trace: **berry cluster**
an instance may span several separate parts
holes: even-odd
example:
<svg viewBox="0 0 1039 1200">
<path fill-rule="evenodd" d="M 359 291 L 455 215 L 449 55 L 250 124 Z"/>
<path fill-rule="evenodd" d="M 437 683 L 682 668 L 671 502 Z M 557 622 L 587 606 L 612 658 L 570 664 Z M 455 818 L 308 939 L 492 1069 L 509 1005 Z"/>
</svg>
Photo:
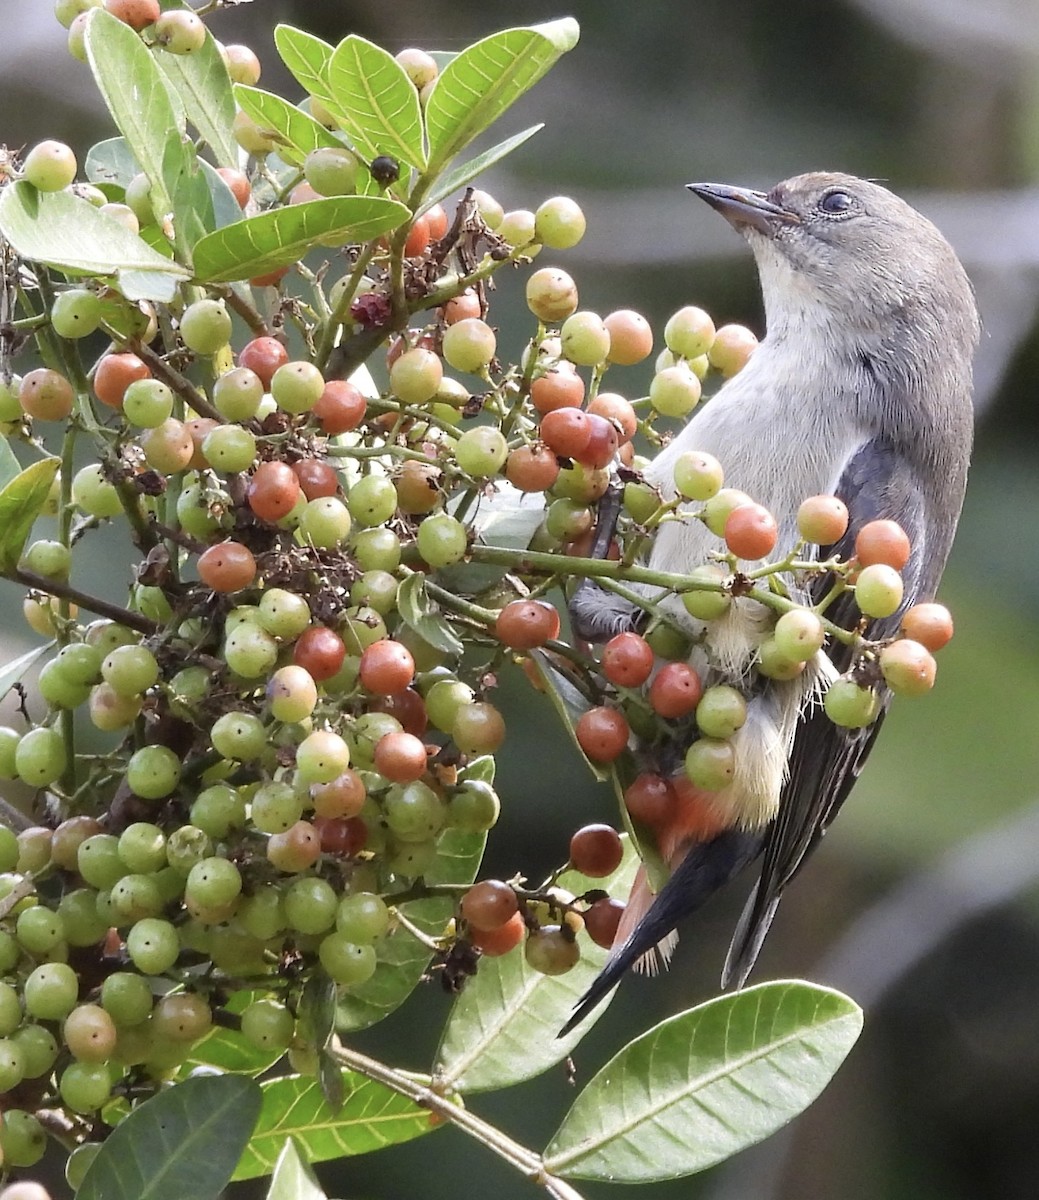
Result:
<svg viewBox="0 0 1039 1200">
<path fill-rule="evenodd" d="M 621 633 L 596 657 L 566 643 L 550 592 L 590 573 L 596 504 L 619 479 L 625 510 L 611 556 L 623 581 L 665 519 L 702 520 L 721 540 L 713 560 L 670 582 L 691 617 L 710 623 L 773 575 L 825 569 L 804 550 L 840 541 L 848 516 L 833 496 L 805 501 L 796 554 L 746 576 L 740 566 L 773 553 L 777 524 L 765 508 L 723 484 L 722 465 L 703 453 L 678 460 L 671 501 L 644 482 L 640 451 L 661 446 L 711 382 L 737 373 L 755 349 L 753 334 L 689 306 L 671 316 L 646 396 L 603 390 L 604 377 L 650 358 L 654 334 L 639 312 L 581 310 L 575 280 L 554 265 L 533 269 L 524 282 L 533 327 L 520 362 L 502 363 L 489 311 L 491 278 L 578 243 L 586 225 L 580 206 L 565 196 L 512 212 L 471 186 L 453 206 L 425 202 L 433 181 L 394 155 L 369 155 L 330 95 L 309 96 L 279 132 L 255 118 L 260 63 L 246 47 L 225 46 L 219 55 L 241 105 L 231 129 L 243 158 L 212 170 L 212 196 L 244 223 L 299 208 L 301 222 L 338 197 L 393 199 L 396 216 L 372 236 L 314 235 L 259 274 L 177 280 L 172 299 L 137 295 L 118 277 L 23 255 L 14 289 L 32 361 L 22 375 L 0 370 L 0 427 L 33 464 L 4 488 L 26 532 L 0 545 L 1 574 L 26 588 L 25 621 L 54 644 L 15 726 L 0 728 L 0 776 L 35 792 L 35 825 L 0 825 L 0 1142 L 6 1164 L 32 1166 L 46 1144 L 38 1112 L 63 1109 L 70 1137 L 87 1143 L 184 1063 L 215 1023 L 311 1072 L 318 1059 L 296 1020 L 308 981 L 329 979 L 343 998 L 376 983 L 391 939 L 418 936 L 401 907 L 417 897 L 448 896 L 455 914 L 438 943 L 448 962 L 524 948 L 531 968 L 554 976 L 578 961 L 582 928 L 602 948 L 613 944 L 623 905 L 600 889 L 581 896 L 498 881 L 437 884 L 446 838 L 462 839 L 475 859 L 499 812 L 491 761 L 507 732 L 492 695 L 500 671 L 542 647 L 574 673 L 589 699 L 574 734 L 593 764 L 613 764 L 632 743 L 691 720 L 696 730 L 681 777 L 640 774 L 624 795 L 636 824 L 658 830 L 685 785 L 717 791 L 732 776 L 732 737 L 747 715 L 741 690 L 704 680 L 688 662 L 689 642 L 661 608 L 645 635 Z M 132 236 L 177 255 L 188 222 L 164 210 L 154 169 L 82 180 L 71 148 L 45 141 L 6 166 L 2 191 L 74 197 Z M 902 637 L 879 646 L 862 641 L 855 669 L 828 689 L 825 710 L 840 725 L 866 724 L 876 712 L 878 682 L 912 695 L 931 686 L 934 651 L 952 634 L 945 610 L 924 604 L 905 614 Z M 137 0 L 56 0 L 72 54 L 85 60 L 103 21 L 122 21 L 155 56 L 205 54 L 213 38 L 195 12 Z M 870 617 L 897 611 L 908 546 L 900 530 L 880 521 L 860 532 L 854 558 L 824 567 Z M 757 668 L 772 679 L 793 678 L 837 631 L 819 607 L 784 601 Z M 87 595 L 71 581 L 101 523 L 124 527 L 140 558 L 125 601 Z M 568 863 L 594 880 L 612 875 L 623 854 L 617 831 L 595 824 L 573 834 Z M 504 548 L 482 536 L 485 512 L 513 497 L 537 497 L 525 546 Z M 414 48 L 396 56 L 421 109 L 435 102 L 438 60 Z M 17 251 L 21 226 L 5 226 L 0 205 L 5 254 Z M 52 536 L 27 538 L 34 518 L 57 520 Z"/>
</svg>

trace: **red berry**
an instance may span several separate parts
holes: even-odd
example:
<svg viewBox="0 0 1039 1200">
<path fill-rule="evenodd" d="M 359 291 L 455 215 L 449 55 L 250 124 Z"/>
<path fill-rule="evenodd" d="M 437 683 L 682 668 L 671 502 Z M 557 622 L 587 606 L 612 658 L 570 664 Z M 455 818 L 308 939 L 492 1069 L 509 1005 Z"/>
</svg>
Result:
<svg viewBox="0 0 1039 1200">
<path fill-rule="evenodd" d="M 647 772 L 637 776 L 625 791 L 624 798 L 627 809 L 633 820 L 654 827 L 660 827 L 668 820 L 676 803 L 675 793 L 670 781 L 661 775 Z"/>
<path fill-rule="evenodd" d="M 908 562 L 911 550 L 909 538 L 899 524 L 892 520 L 876 520 L 868 523 L 859 530 L 855 540 L 855 553 L 859 563 L 863 567 L 878 564 L 887 565 L 899 572 Z"/>
<path fill-rule="evenodd" d="M 392 783 L 405 784 L 420 779 L 426 772 L 427 756 L 424 744 L 418 737 L 403 731 L 393 731 L 383 735 L 375 745 L 373 759 L 376 771 Z"/>
<path fill-rule="evenodd" d="M 232 540 L 228 540 L 209 548 L 200 555 L 198 562 L 199 578 L 214 591 L 224 593 L 239 591 L 253 582 L 257 569 L 254 556 L 246 546 Z"/>
<path fill-rule="evenodd" d="M 621 442 L 628 442 L 635 434 L 638 424 L 637 416 L 630 402 L 617 393 L 599 392 L 589 403 L 587 407 L 588 413 L 604 417 L 611 422 L 618 431 L 618 437 Z"/>
<path fill-rule="evenodd" d="M 247 176 L 241 171 L 235 168 L 227 167 L 217 168 L 217 173 L 227 185 L 241 208 L 245 208 L 251 197 L 251 186 Z"/>
<path fill-rule="evenodd" d="M 431 239 L 429 222 L 426 216 L 419 216 L 413 223 L 404 245 L 404 257 L 417 257 L 423 255 L 428 247 Z"/>
<path fill-rule="evenodd" d="M 530 393 L 531 401 L 539 413 L 546 414 L 557 409 L 570 407 L 577 408 L 582 404 L 585 394 L 585 385 L 581 376 L 571 367 L 560 364 L 531 382 Z"/>
<path fill-rule="evenodd" d="M 602 897 L 594 902 L 584 914 L 585 927 L 592 941 L 596 944 L 606 949 L 612 948 L 625 907 L 623 903 L 610 897 Z"/>
<path fill-rule="evenodd" d="M 505 473 L 507 480 L 520 490 L 526 492 L 542 492 L 553 486 L 559 476 L 560 468 L 556 455 L 546 446 L 537 443 L 533 445 L 520 447 L 509 454 L 505 468 Z"/>
<path fill-rule="evenodd" d="M 364 846 L 367 840 L 367 825 L 357 816 L 344 818 L 315 816 L 312 825 L 319 835 L 322 852 L 342 857 L 349 857 L 358 853 Z"/>
<path fill-rule="evenodd" d="M 596 878 L 605 877 L 617 869 L 623 856 L 623 846 L 618 832 L 606 824 L 590 824 L 574 832 L 570 842 L 570 864 L 580 873 Z"/>
<path fill-rule="evenodd" d="M 724 537 L 729 550 L 739 558 L 753 560 L 764 558 L 774 549 L 778 535 L 777 523 L 768 509 L 759 504 L 752 503 L 739 506 L 730 513 L 725 522 Z"/>
<path fill-rule="evenodd" d="M 650 677 L 655 659 L 654 652 L 644 638 L 633 632 L 624 632 L 611 639 L 604 648 L 601 661 L 603 673 L 610 682 L 618 686 L 629 687 L 639 687 Z"/>
<path fill-rule="evenodd" d="M 501 956 L 512 950 L 522 942 L 526 932 L 526 928 L 521 914 L 517 911 L 506 923 L 493 930 L 482 930 L 470 929 L 470 942 L 487 957 Z"/>
<path fill-rule="evenodd" d="M 601 706 L 586 710 L 575 724 L 575 735 L 584 753 L 594 762 L 610 762 L 617 758 L 626 747 L 630 731 L 627 720 L 619 710 Z"/>
<path fill-rule="evenodd" d="M 485 880 L 473 885 L 463 896 L 460 907 L 461 914 L 472 930 L 487 932 L 499 929 L 509 921 L 518 911 L 518 900 L 513 888 L 500 880 Z"/>
<path fill-rule="evenodd" d="M 293 648 L 293 661 L 308 671 L 315 681 L 320 682 L 335 676 L 341 668 L 345 657 L 346 649 L 343 640 L 332 630 L 323 626 L 312 626 L 303 632 L 297 640 Z"/>
<path fill-rule="evenodd" d="M 511 648 L 524 650 L 540 646 L 549 640 L 558 637 L 560 630 L 560 618 L 556 609 L 543 601 L 515 600 L 506 605 L 498 615 L 495 625 L 495 634 L 503 643 Z"/>
<path fill-rule="evenodd" d="M 936 651 L 946 645 L 953 635 L 954 630 L 952 616 L 946 607 L 937 603 L 932 602 L 917 604 L 908 609 L 902 619 L 902 631 L 906 637 L 918 642 L 931 652 Z"/>
<path fill-rule="evenodd" d="M 311 411 L 319 422 L 325 435 L 332 436 L 355 429 L 365 417 L 367 402 L 363 394 L 356 386 L 346 380 L 333 380 L 326 382 L 323 392 Z"/>
<path fill-rule="evenodd" d="M 247 489 L 247 499 L 252 512 L 262 520 L 274 523 L 288 515 L 296 505 L 302 492 L 300 481 L 291 467 L 286 463 L 278 461 L 262 462 L 252 476 Z"/>
<path fill-rule="evenodd" d="M 284 345 L 273 337 L 257 337 L 244 346 L 238 356 L 238 365 L 249 368 L 259 377 L 265 389 L 269 389 L 275 371 L 281 366 L 288 362 L 288 352 Z"/>
<path fill-rule="evenodd" d="M 367 646 L 360 657 L 359 677 L 362 684 L 368 691 L 383 695 L 391 695 L 401 692 L 412 683 L 415 673 L 415 662 L 409 650 L 401 643 L 391 639 L 382 639 Z"/>
<path fill-rule="evenodd" d="M 619 440 L 617 431 L 613 424 L 605 418 L 589 411 L 586 415 L 590 428 L 589 440 L 583 450 L 573 456 L 580 464 L 593 469 L 605 468 L 612 460 L 617 451 Z"/>
<path fill-rule="evenodd" d="M 105 0 L 104 7 L 113 16 L 127 24 L 137 32 L 157 21 L 161 14 L 159 0 Z"/>
<path fill-rule="evenodd" d="M 578 408 L 566 407 L 547 412 L 542 419 L 540 433 L 541 438 L 550 449 L 562 457 L 578 458 L 588 446 L 592 436 L 592 425 L 588 414 Z"/>
<path fill-rule="evenodd" d="M 336 471 L 330 464 L 317 459 L 304 459 L 293 464 L 292 469 L 299 481 L 302 491 L 308 500 L 336 495 L 338 488 L 338 477 Z"/>
<path fill-rule="evenodd" d="M 702 696 L 703 686 L 698 673 L 685 662 L 672 662 L 664 665 L 654 678 L 649 689 L 649 700 L 652 707 L 660 716 L 673 719 L 682 717 L 694 711 Z"/>
</svg>

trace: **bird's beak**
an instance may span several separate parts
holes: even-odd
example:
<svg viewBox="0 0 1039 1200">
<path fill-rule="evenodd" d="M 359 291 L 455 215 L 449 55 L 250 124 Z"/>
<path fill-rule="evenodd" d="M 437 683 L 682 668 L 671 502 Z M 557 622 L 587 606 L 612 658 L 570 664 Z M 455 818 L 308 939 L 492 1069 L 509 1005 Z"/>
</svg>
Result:
<svg viewBox="0 0 1039 1200">
<path fill-rule="evenodd" d="M 690 183 L 687 187 L 719 212 L 738 230 L 748 227 L 768 236 L 775 235 L 778 226 L 801 223 L 797 214 L 770 201 L 765 193 L 727 185 L 707 183 Z"/>
</svg>

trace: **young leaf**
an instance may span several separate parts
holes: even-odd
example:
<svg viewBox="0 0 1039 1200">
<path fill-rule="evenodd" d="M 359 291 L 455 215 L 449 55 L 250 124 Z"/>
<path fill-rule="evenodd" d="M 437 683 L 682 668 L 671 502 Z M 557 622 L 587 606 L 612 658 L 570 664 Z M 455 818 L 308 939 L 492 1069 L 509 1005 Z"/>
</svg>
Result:
<svg viewBox="0 0 1039 1200">
<path fill-rule="evenodd" d="M 579 937 L 581 956 L 577 965 L 568 973 L 550 978 L 528 967 L 521 947 L 499 957 L 482 959 L 475 978 L 469 981 L 456 1000 L 443 1035 L 436 1062 L 435 1077 L 448 1088 L 464 1093 L 505 1087 L 536 1076 L 565 1058 L 591 1025 L 585 1023 L 562 1039 L 555 1037 L 576 1003 L 604 965 L 608 953 L 582 933 Z M 624 859 L 612 876 L 594 880 L 570 870 L 559 878 L 559 886 L 576 895 L 600 888 L 616 895 L 626 895 L 632 884 L 639 859 L 626 839 Z M 606 1009 L 611 995 L 588 1017 L 591 1023 Z"/>
<path fill-rule="evenodd" d="M 400 225 L 410 215 L 404 205 L 381 197 L 344 196 L 311 201 L 271 210 L 217 230 L 198 241 L 193 250 L 195 277 L 203 282 L 228 282 L 253 277 L 295 262 L 320 239 L 333 236 L 352 242 L 365 242 Z"/>
<path fill-rule="evenodd" d="M 508 138 L 475 157 L 444 173 L 423 200 L 421 212 L 442 201 L 480 175 L 516 149 L 544 127 L 544 123 L 538 123 Z"/>
<path fill-rule="evenodd" d="M 178 231 L 178 244 L 182 257 L 186 258 L 191 221 L 189 211 L 176 203 L 182 178 L 191 172 L 195 158 L 194 148 L 181 137 L 177 114 L 171 101 L 165 80 L 140 37 L 127 25 L 103 10 L 91 10 L 86 24 L 85 43 L 89 63 L 97 85 L 113 119 L 150 183 L 153 205 L 157 212 L 174 215 L 176 226 L 184 225 L 183 235 Z"/>
<path fill-rule="evenodd" d="M 801 1112 L 820 1093 L 854 1044 L 862 1027 L 862 1011 L 842 993 L 801 982 L 773 982 L 715 999 L 667 1020 L 631 1043 L 599 1071 L 578 1097 L 545 1152 L 545 1166 L 551 1173 L 567 1177 L 641 1183 L 681 1177 L 704 1169 L 765 1138 Z"/>
<path fill-rule="evenodd" d="M 123 190 L 141 170 L 125 138 L 113 137 L 102 141 L 94 145 L 88 153 L 84 165 L 84 176 L 94 184 L 116 184 Z"/>
<path fill-rule="evenodd" d="M 429 596 L 425 586 L 425 577 L 419 572 L 415 572 L 404 580 L 398 589 L 397 604 L 401 619 L 425 641 L 442 652 L 459 658 L 465 648 L 449 624 L 440 614 L 440 609 Z"/>
<path fill-rule="evenodd" d="M 274 38 L 276 47 L 285 65 L 304 89 L 311 95 L 324 101 L 330 96 L 326 75 L 327 67 L 335 49 L 323 40 L 300 29 L 284 24 L 275 27 Z"/>
<path fill-rule="evenodd" d="M 181 1200 L 188 1195 L 194 1200 L 215 1200 L 221 1194 L 247 1145 L 261 1108 L 261 1087 L 251 1080 L 234 1074 L 191 1078 L 160 1093 L 137 1107 L 114 1129 L 91 1164 L 77 1193 L 78 1200 Z"/>
<path fill-rule="evenodd" d="M 0 489 L 0 569 L 9 570 L 17 564 L 33 524 L 46 501 L 61 462 L 57 457 L 49 457 L 33 463 Z"/>
<path fill-rule="evenodd" d="M 70 191 L 42 193 L 23 180 L 4 187 L 0 196 L 0 229 L 21 257 L 56 267 L 68 273 L 107 276 L 129 271 L 157 272 L 169 279 L 185 278 L 190 274 L 185 268 L 151 249 L 142 238 Z"/>
<path fill-rule="evenodd" d="M 437 171 L 502 114 L 546 73 L 562 54 L 576 45 L 579 35 L 578 23 L 570 17 L 536 26 L 507 30 L 490 36 L 471 46 L 455 57 L 439 76 L 426 104 L 425 119 L 429 143 L 429 173 Z"/>
<path fill-rule="evenodd" d="M 294 1139 L 287 1138 L 274 1168 L 266 1200 L 326 1200 L 326 1195 L 305 1158 L 302 1157 Z"/>
<path fill-rule="evenodd" d="M 388 52 L 359 36 L 351 34 L 337 46 L 327 65 L 325 75 L 335 106 L 335 114 L 356 149 L 369 160 L 382 155 L 388 155 L 420 169 L 425 167 L 426 157 L 422 142 L 422 120 L 417 91 L 404 69 Z"/>
<path fill-rule="evenodd" d="M 329 1107 L 316 1080 L 293 1074 L 262 1083 L 262 1108 L 256 1127 L 232 1178 L 242 1180 L 271 1173 L 287 1137 L 294 1138 L 309 1163 L 361 1154 L 413 1139 L 433 1129 L 428 1111 L 379 1083 L 367 1080 L 354 1072 L 343 1070 L 345 1097 L 343 1107 L 336 1113 Z"/>
<path fill-rule="evenodd" d="M 430 961 L 430 950 L 402 927 L 385 934 L 378 944 L 379 969 L 368 982 L 347 992 L 338 1004 L 337 1028 L 342 1032 L 365 1028 L 380 1020 L 398 1007 L 417 986 Z M 425 877 L 428 883 L 469 883 L 476 877 L 487 835 L 466 833 L 450 829 L 440 836 L 436 862 Z M 431 938 L 442 934 L 455 906 L 450 899 L 441 896 L 404 903 L 400 909 L 409 922 Z"/>
<path fill-rule="evenodd" d="M 10 690 L 39 659 L 53 650 L 55 642 L 49 641 L 43 645 L 34 648 L 3 664 L 0 670 L 0 700 L 4 697 Z"/>
<path fill-rule="evenodd" d="M 236 110 L 227 69 L 214 38 L 207 30 L 206 41 L 202 47 L 188 55 L 175 55 L 162 51 L 155 51 L 155 61 L 181 100 L 187 120 L 209 147 L 219 166 L 237 168 L 239 164 L 239 149 L 230 132 Z"/>
<path fill-rule="evenodd" d="M 258 125 L 276 137 L 278 156 L 297 167 L 301 167 L 307 155 L 313 150 L 324 147 L 343 148 L 343 143 L 306 112 L 271 93 L 244 85 L 235 85 L 234 93 L 239 105 Z"/>
</svg>

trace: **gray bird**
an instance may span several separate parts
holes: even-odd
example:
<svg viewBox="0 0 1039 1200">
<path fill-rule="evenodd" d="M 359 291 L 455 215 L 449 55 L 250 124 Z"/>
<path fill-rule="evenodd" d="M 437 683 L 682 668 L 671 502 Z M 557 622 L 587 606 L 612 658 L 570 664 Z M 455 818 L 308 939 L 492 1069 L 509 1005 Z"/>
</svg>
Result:
<svg viewBox="0 0 1039 1200">
<path fill-rule="evenodd" d="M 674 496 L 673 463 L 686 450 L 707 451 L 722 462 L 727 483 L 769 508 L 779 525 L 778 557 L 797 543 L 796 512 L 805 497 L 833 493 L 843 500 L 851 514 L 848 533 L 819 556 L 852 558 L 856 532 L 871 519 L 894 518 L 908 534 L 913 550 L 903 573 L 904 602 L 892 617 L 867 622 L 865 636 L 877 640 L 896 634 L 905 608 L 935 595 L 952 542 L 964 496 L 972 438 L 972 358 L 980 332 L 970 280 L 949 244 L 929 220 L 877 183 L 838 173 L 809 173 L 782 182 L 766 193 L 713 184 L 688 185 L 744 235 L 756 257 L 768 333 L 741 372 L 727 382 L 653 461 L 646 478 L 667 496 Z M 840 729 L 823 714 L 819 699 L 829 682 L 852 666 L 852 652 L 840 641 L 826 647 L 797 680 L 780 682 L 753 675 L 755 656 L 773 621 L 768 611 L 751 599 L 736 600 L 727 616 L 704 627 L 672 597 L 667 610 L 700 638 L 692 660 L 708 682 L 739 686 L 748 697 L 748 720 L 735 737 L 737 766 L 732 785 L 710 798 L 724 828 L 708 840 L 676 830 L 663 850 L 673 872 L 655 898 L 641 879 L 606 967 L 576 1007 L 564 1033 L 583 1018 L 633 964 L 658 950 L 666 962 L 678 922 L 760 856 L 760 872 L 730 944 L 721 984 L 742 986 L 752 968 L 782 895 L 845 801 L 876 739 L 890 695 L 882 696 L 880 717 L 865 730 Z M 655 569 L 686 574 L 720 548 L 718 541 L 698 519 L 661 526 L 647 562 Z M 598 641 L 638 624 L 638 612 L 587 584 L 573 597 L 572 616 L 580 635 Z M 827 610 L 828 618 L 851 629 L 862 617 L 850 592 Z M 831 581 L 815 574 L 799 598 L 818 602 Z"/>
</svg>

